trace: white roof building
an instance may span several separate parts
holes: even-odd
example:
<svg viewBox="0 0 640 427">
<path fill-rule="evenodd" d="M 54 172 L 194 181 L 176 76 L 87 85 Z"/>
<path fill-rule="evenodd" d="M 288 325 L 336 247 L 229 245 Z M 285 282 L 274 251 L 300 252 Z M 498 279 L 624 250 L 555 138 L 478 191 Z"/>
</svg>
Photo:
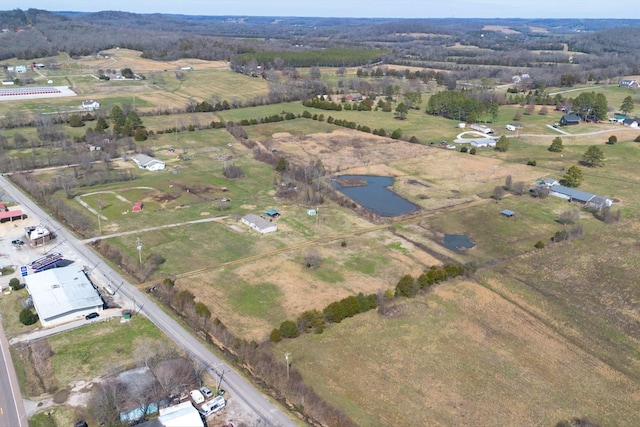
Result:
<svg viewBox="0 0 640 427">
<path fill-rule="evenodd" d="M 199 413 L 197 409 L 192 405 L 190 401 L 185 401 L 185 402 L 159 410 L 159 417 L 158 419 L 163 427 L 203 427 L 204 425 Z"/>
<path fill-rule="evenodd" d="M 277 231 L 277 225 L 274 223 L 263 218 L 258 215 L 254 214 L 247 214 L 242 218 L 242 222 L 250 227 L 263 234 Z"/>
<path fill-rule="evenodd" d="M 80 319 L 92 312 L 102 311 L 104 303 L 99 294 L 90 281 L 82 267 L 75 265 L 66 267 L 49 269 L 35 274 L 31 274 L 24 277 L 26 287 L 33 299 L 34 306 L 38 314 L 43 327 L 48 327 Z"/>
<path fill-rule="evenodd" d="M 154 171 L 164 170 L 166 166 L 165 162 L 147 155 L 143 154 L 138 154 L 131 156 L 132 160 L 136 163 L 139 168 Z"/>
<path fill-rule="evenodd" d="M 86 111 L 92 111 L 96 110 L 100 108 L 100 104 L 98 101 L 92 100 L 86 100 L 82 102 L 82 109 Z"/>
</svg>

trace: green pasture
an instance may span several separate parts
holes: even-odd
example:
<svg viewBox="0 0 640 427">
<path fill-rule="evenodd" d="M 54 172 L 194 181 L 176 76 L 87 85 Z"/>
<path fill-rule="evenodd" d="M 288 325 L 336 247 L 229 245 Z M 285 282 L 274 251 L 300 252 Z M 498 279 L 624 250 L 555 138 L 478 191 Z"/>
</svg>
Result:
<svg viewBox="0 0 640 427">
<path fill-rule="evenodd" d="M 244 233 L 239 233 L 217 222 L 207 222 L 134 234 L 110 239 L 110 242 L 119 246 L 130 259 L 138 260 L 137 243 L 139 237 L 143 246 L 142 253 L 143 264 L 152 253 L 163 256 L 167 261 L 159 267 L 158 274 L 170 276 L 224 263 L 255 254 L 256 250 L 254 246 L 258 237 L 257 233 L 253 234 L 248 231 Z M 265 241 L 262 245 L 269 245 Z"/>
<path fill-rule="evenodd" d="M 68 406 L 55 406 L 55 407 L 44 410 L 29 418 L 29 427 L 58 427 L 74 425 L 78 418 L 77 414 L 81 411 Z"/>
<path fill-rule="evenodd" d="M 271 283 L 262 283 L 258 285 L 249 285 L 237 282 L 238 278 L 231 275 L 225 282 L 224 290 L 227 297 L 230 308 L 242 316 L 261 318 L 273 324 L 278 324 L 282 318 L 281 314 L 283 309 L 282 305 L 283 295 L 282 291 L 278 286 Z"/>
<path fill-rule="evenodd" d="M 71 381 L 88 380 L 111 373 L 113 368 L 129 368 L 132 364 L 134 355 L 141 340 L 146 339 L 165 342 L 167 346 L 171 344 L 165 335 L 146 319 L 141 316 L 134 316 L 129 323 L 120 323 L 119 318 L 113 318 L 108 321 L 92 323 L 71 331 L 49 337 L 47 340 L 54 353 L 52 362 L 56 379 L 60 387 L 64 389 Z"/>
<path fill-rule="evenodd" d="M 19 320 L 20 311 L 23 309 L 22 302 L 26 300 L 29 295 L 26 289 L 21 289 L 23 290 L 0 293 L 0 312 L 2 315 L 2 321 L 5 332 L 7 336 L 11 336 L 18 335 L 29 332 L 36 329 L 40 326 L 40 322 L 27 326 L 23 325 Z M 3 281 L 3 287 L 8 288 L 9 279 L 5 278 Z"/>
</svg>

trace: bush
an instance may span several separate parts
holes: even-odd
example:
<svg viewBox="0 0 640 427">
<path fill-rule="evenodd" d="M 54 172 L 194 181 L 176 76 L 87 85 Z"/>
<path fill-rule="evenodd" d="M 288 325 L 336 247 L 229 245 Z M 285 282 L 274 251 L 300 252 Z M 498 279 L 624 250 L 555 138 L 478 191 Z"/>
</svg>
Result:
<svg viewBox="0 0 640 427">
<path fill-rule="evenodd" d="M 466 153 L 468 152 L 468 148 L 466 146 L 462 146 L 460 150 L 461 153 Z"/>
<path fill-rule="evenodd" d="M 296 323 L 290 320 L 286 320 L 281 323 L 279 330 L 281 337 L 286 338 L 295 338 L 299 335 L 299 331 Z"/>
<path fill-rule="evenodd" d="M 476 147 L 472 147 L 469 152 L 472 155 L 476 155 L 477 152 Z"/>
<path fill-rule="evenodd" d="M 534 244 L 535 248 L 539 249 L 543 249 L 545 247 L 545 243 L 544 242 L 540 240 L 541 241 L 538 241 L 535 245 Z"/>
<path fill-rule="evenodd" d="M 607 144 L 613 145 L 613 144 L 617 143 L 617 137 L 615 135 L 611 135 L 608 139 Z"/>
<path fill-rule="evenodd" d="M 19 315 L 19 321 L 24 325 L 31 325 L 37 322 L 38 320 L 38 315 L 27 308 L 22 310 Z"/>
<path fill-rule="evenodd" d="M 276 343 L 281 341 L 282 337 L 281 338 L 280 330 L 276 328 L 274 328 L 270 334 L 270 341 Z"/>
<path fill-rule="evenodd" d="M 639 135 L 633 140 L 636 142 L 640 142 L 640 135 Z"/>
<path fill-rule="evenodd" d="M 24 284 L 21 284 L 19 279 L 15 278 L 11 278 L 9 282 L 9 287 L 13 290 L 19 290 L 23 288 L 24 288 Z"/>
<path fill-rule="evenodd" d="M 527 163 L 527 165 L 532 166 L 534 166 L 534 168 L 537 164 L 536 160 L 529 160 Z"/>
</svg>

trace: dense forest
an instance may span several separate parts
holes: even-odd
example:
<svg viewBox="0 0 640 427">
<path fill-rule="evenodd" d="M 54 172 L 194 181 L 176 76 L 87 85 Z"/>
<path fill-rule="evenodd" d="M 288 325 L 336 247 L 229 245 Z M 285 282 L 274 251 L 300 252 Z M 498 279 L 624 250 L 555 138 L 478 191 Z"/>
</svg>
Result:
<svg viewBox="0 0 640 427">
<path fill-rule="evenodd" d="M 513 75 L 529 74 L 547 86 L 562 85 L 561 75 L 572 74 L 576 83 L 589 81 L 604 82 L 621 76 L 640 73 L 640 59 L 635 53 L 637 49 L 635 42 L 640 34 L 640 20 L 505 19 L 371 19 L 349 18 L 195 16 L 127 13 L 113 11 L 93 13 L 60 12 L 56 13 L 33 9 L 25 10 L 0 11 L 0 62 L 14 57 L 24 60 L 53 56 L 61 52 L 74 56 L 92 55 L 102 50 L 117 46 L 142 51 L 145 59 L 172 60 L 185 57 L 230 61 L 234 69 L 244 72 L 246 64 L 255 64 L 267 69 L 280 69 L 299 66 L 366 66 L 383 63 L 411 66 L 448 71 L 452 81 L 485 77 L 508 83 Z"/>
</svg>

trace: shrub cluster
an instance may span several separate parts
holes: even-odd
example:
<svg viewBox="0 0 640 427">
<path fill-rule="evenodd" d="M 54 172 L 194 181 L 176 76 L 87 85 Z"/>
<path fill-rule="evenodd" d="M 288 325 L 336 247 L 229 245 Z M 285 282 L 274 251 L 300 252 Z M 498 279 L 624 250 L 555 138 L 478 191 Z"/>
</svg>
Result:
<svg viewBox="0 0 640 427">
<path fill-rule="evenodd" d="M 418 292 L 418 291 L 429 287 L 433 285 L 473 271 L 473 266 L 463 266 L 452 264 L 446 264 L 440 267 L 434 265 L 426 272 L 420 275 L 416 281 L 411 275 L 406 275 L 401 278 L 395 288 L 395 296 L 414 297 Z"/>
<path fill-rule="evenodd" d="M 286 320 L 281 323 L 280 327 L 273 330 L 270 335 L 270 341 L 277 342 L 284 338 L 294 338 L 298 337 L 300 333 L 322 333 L 327 323 L 339 323 L 343 320 L 373 309 L 377 307 L 376 294 L 366 295 L 360 293 L 355 296 L 350 296 L 338 301 L 328 304 L 322 311 L 316 310 L 308 310 L 299 315 L 295 322 L 291 320 Z"/>
</svg>

